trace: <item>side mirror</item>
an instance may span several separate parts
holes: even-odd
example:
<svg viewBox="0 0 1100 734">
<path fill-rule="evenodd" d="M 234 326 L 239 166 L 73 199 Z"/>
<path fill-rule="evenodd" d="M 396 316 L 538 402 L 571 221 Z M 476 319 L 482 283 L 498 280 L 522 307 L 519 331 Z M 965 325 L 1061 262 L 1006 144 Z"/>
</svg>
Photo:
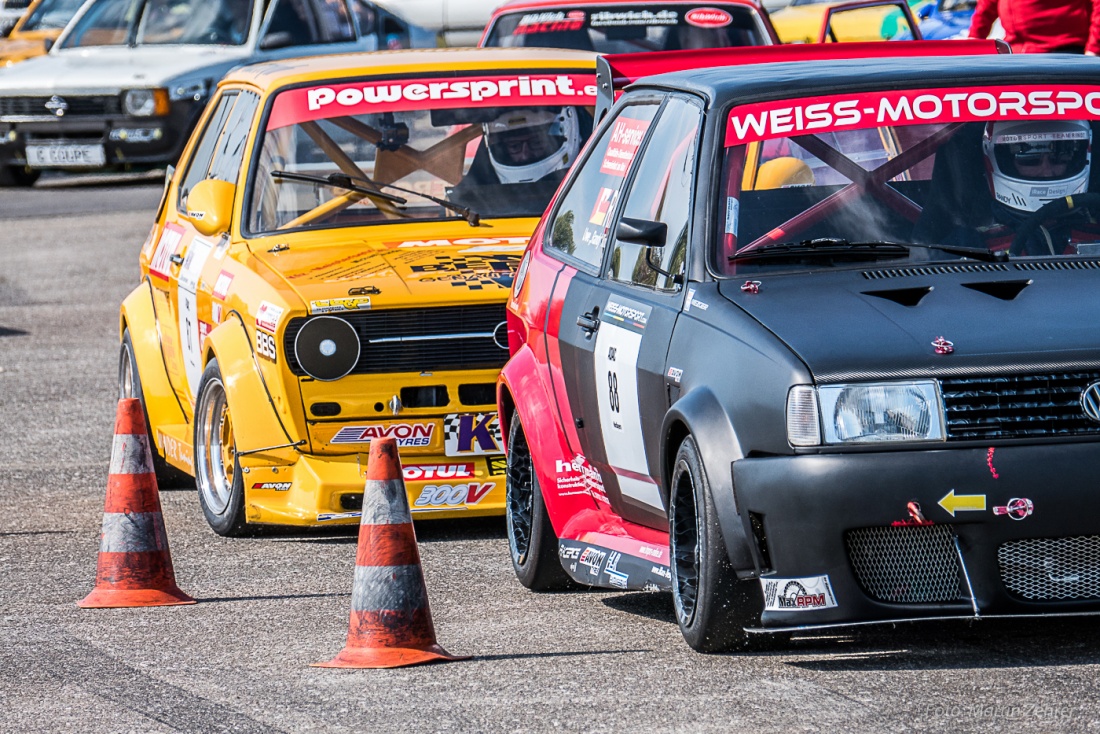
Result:
<svg viewBox="0 0 1100 734">
<path fill-rule="evenodd" d="M 274 32 L 266 35 L 260 42 L 259 47 L 262 50 L 272 50 L 284 48 L 293 45 L 293 36 L 288 32 Z"/>
<path fill-rule="evenodd" d="M 931 17 L 935 7 L 934 3 L 929 3 L 920 7 L 918 13 L 918 18 L 921 20 L 926 20 Z"/>
<path fill-rule="evenodd" d="M 187 197 L 187 211 L 182 214 L 195 228 L 203 236 L 213 236 L 229 231 L 235 195 L 235 184 L 214 179 L 207 179 L 198 183 L 192 188 Z"/>
<path fill-rule="evenodd" d="M 615 239 L 625 242 L 655 248 L 660 248 L 665 246 L 667 235 L 667 225 L 664 223 L 622 216 L 616 229 Z"/>
</svg>

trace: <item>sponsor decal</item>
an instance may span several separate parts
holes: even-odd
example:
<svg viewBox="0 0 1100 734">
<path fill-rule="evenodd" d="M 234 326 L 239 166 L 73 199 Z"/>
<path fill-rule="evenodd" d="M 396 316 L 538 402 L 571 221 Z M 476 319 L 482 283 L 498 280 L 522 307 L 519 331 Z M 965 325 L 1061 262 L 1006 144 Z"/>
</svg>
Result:
<svg viewBox="0 0 1100 734">
<path fill-rule="evenodd" d="M 398 423 L 394 424 L 378 424 L 366 426 L 346 426 L 338 430 L 331 440 L 329 444 L 369 443 L 372 439 L 391 437 L 395 438 L 399 447 L 422 447 L 431 445 L 435 426 L 431 423 Z"/>
<path fill-rule="evenodd" d="M 194 473 L 193 458 L 193 454 L 191 447 L 178 440 L 174 437 L 159 430 L 157 432 L 158 442 L 163 450 L 166 460 L 175 465 L 182 464 L 190 473 Z"/>
<path fill-rule="evenodd" d="M 358 297 L 350 297 L 326 299 L 311 301 L 309 305 L 310 314 L 322 314 L 338 312 L 346 312 L 368 310 L 371 308 L 371 299 L 368 295 Z"/>
<path fill-rule="evenodd" d="M 680 385 L 683 373 L 682 368 L 670 367 L 667 373 L 667 377 L 672 380 L 675 384 Z"/>
<path fill-rule="evenodd" d="M 623 589 L 627 589 L 629 578 L 627 574 L 622 573 L 617 570 L 617 562 L 623 557 L 621 553 L 616 551 L 609 554 L 607 562 L 603 572 L 608 576 L 608 583 L 613 587 Z"/>
<path fill-rule="evenodd" d="M 473 463 L 450 463 L 446 464 L 407 464 L 402 466 L 404 479 L 408 481 L 420 481 L 446 479 L 450 480 L 471 479 L 475 477 L 475 467 Z"/>
<path fill-rule="evenodd" d="M 205 321 L 199 320 L 198 323 L 198 339 L 200 346 L 204 343 L 206 338 L 213 329 L 213 325 Z"/>
<path fill-rule="evenodd" d="M 498 454 L 502 453 L 502 443 L 497 413 L 482 414 L 448 414 L 444 420 L 444 439 L 445 455 L 452 456 Z"/>
<path fill-rule="evenodd" d="M 362 514 L 360 510 L 355 512 L 333 513 L 322 513 L 317 515 L 317 521 L 322 522 L 336 520 L 356 518 L 360 518 Z"/>
<path fill-rule="evenodd" d="M 559 558 L 567 560 L 576 560 L 579 558 L 581 549 L 579 547 L 559 545 Z"/>
<path fill-rule="evenodd" d="M 483 238 L 469 238 L 451 239 L 390 241 L 382 243 L 384 247 L 391 249 L 403 249 L 441 247 L 454 247 L 458 246 L 476 248 L 475 250 L 465 250 L 466 253 L 485 251 L 489 252 L 502 249 L 509 250 L 516 249 L 523 250 L 530 239 L 527 235 L 517 237 Z"/>
<path fill-rule="evenodd" d="M 589 575 L 594 576 L 598 576 L 601 567 L 607 555 L 607 552 L 590 547 L 586 547 L 579 557 L 578 562 L 583 565 L 589 568 Z"/>
<path fill-rule="evenodd" d="M 502 455 L 498 456 L 491 456 L 486 459 L 487 468 L 490 475 L 503 475 L 507 473 L 507 461 L 505 456 Z"/>
<path fill-rule="evenodd" d="M 690 25 L 702 28 L 716 28 L 728 26 L 732 21 L 732 16 L 725 11 L 717 8 L 707 7 L 696 8 L 687 12 L 684 16 L 684 20 Z"/>
<path fill-rule="evenodd" d="M 589 495 L 606 502 L 606 496 L 603 485 L 602 478 L 597 469 L 590 466 L 582 456 L 578 455 L 571 461 L 556 460 L 557 488 L 558 496 Z"/>
<path fill-rule="evenodd" d="M 643 329 L 648 322 L 648 318 L 650 311 L 649 307 L 637 308 L 624 304 L 609 298 L 606 305 L 605 314 L 609 315 L 614 320 L 627 323 L 639 329 Z"/>
<path fill-rule="evenodd" d="M 215 325 L 220 324 L 223 320 L 223 308 L 222 304 L 216 302 L 211 304 L 211 312 L 212 320 Z"/>
<path fill-rule="evenodd" d="M 835 608 L 837 604 L 828 575 L 814 577 L 785 579 L 771 578 L 764 578 L 760 580 L 762 584 L 766 611 L 802 611 Z"/>
<path fill-rule="evenodd" d="M 292 482 L 256 482 L 258 483 L 253 483 L 251 488 L 255 490 L 265 490 L 286 491 L 290 489 L 292 485 Z"/>
<path fill-rule="evenodd" d="M 161 235 L 149 266 L 151 274 L 165 280 L 169 279 L 170 275 L 169 271 L 171 262 L 171 257 L 178 252 L 184 232 L 183 227 L 173 224 L 166 224 Z"/>
<path fill-rule="evenodd" d="M 676 25 L 678 21 L 678 13 L 670 10 L 663 10 L 655 12 L 647 10 L 640 11 L 602 11 L 591 14 L 589 23 L 590 27 L 623 26 L 657 26 Z"/>
<path fill-rule="evenodd" d="M 618 190 L 605 187 L 601 187 L 594 207 L 589 220 L 590 223 L 599 227 L 604 226 L 609 211 L 617 198 Z"/>
<path fill-rule="evenodd" d="M 584 11 L 564 11 L 554 12 L 529 13 L 522 16 L 512 35 L 518 35 L 570 31 L 576 31 L 584 28 L 585 15 Z"/>
<path fill-rule="evenodd" d="M 482 483 L 473 482 L 464 484 L 448 485 L 428 485 L 423 488 L 420 495 L 414 502 L 414 508 L 438 507 L 471 506 L 481 501 L 496 485 L 492 483 Z"/>
<path fill-rule="evenodd" d="M 650 573 L 666 580 L 671 580 L 671 571 L 669 566 L 659 566 L 655 565 L 651 567 Z"/>
<path fill-rule="evenodd" d="M 661 548 L 657 548 L 645 545 L 641 545 L 639 549 L 640 555 L 659 559 L 663 557 L 666 549 Z"/>
<path fill-rule="evenodd" d="M 993 506 L 993 512 L 995 516 L 1006 515 L 1014 520 L 1022 520 L 1032 515 L 1034 510 L 1034 504 L 1030 499 L 1024 498 L 1011 498 L 1005 506 Z"/>
<path fill-rule="evenodd" d="M 470 77 L 461 79 L 430 78 L 401 80 L 377 84 L 350 83 L 318 86 L 287 90 L 277 96 L 268 124 L 268 130 L 308 121 L 335 116 L 345 116 L 418 109 L 453 109 L 502 105 L 535 106 L 594 105 L 597 89 L 593 73 L 559 73 Z"/>
<path fill-rule="evenodd" d="M 624 117 L 619 117 L 614 124 L 609 144 L 600 167 L 600 172 L 624 178 L 650 124 L 649 120 L 636 120 Z"/>
<path fill-rule="evenodd" d="M 732 197 L 727 197 L 726 214 L 725 233 L 728 234 L 736 235 L 738 231 L 739 209 L 739 198 Z"/>
<path fill-rule="evenodd" d="M 230 287 L 235 275 L 222 269 L 219 273 L 212 290 L 212 296 L 217 299 L 224 301 L 228 296 Z"/>
<path fill-rule="evenodd" d="M 652 592 L 661 591 L 661 588 L 656 584 L 652 582 L 646 582 L 642 590 L 648 592 Z"/>
<path fill-rule="evenodd" d="M 277 351 L 275 337 L 269 333 L 258 328 L 255 333 L 256 349 L 257 354 L 274 363 L 277 363 Z"/>
<path fill-rule="evenodd" d="M 273 333 L 277 331 L 278 322 L 284 312 L 284 309 L 266 301 L 262 301 L 256 315 L 256 326 L 261 329 Z"/>
<path fill-rule="evenodd" d="M 831 131 L 877 127 L 883 125 L 987 121 L 991 119 L 1019 120 L 1087 119 L 1100 115 L 1100 87 L 1085 85 L 1019 85 L 1010 87 L 983 87 L 961 90 L 957 88 L 876 92 L 847 95 L 816 96 L 800 100 L 787 100 L 737 107 L 729 114 L 726 136 L 726 146 L 817 131 Z"/>
</svg>

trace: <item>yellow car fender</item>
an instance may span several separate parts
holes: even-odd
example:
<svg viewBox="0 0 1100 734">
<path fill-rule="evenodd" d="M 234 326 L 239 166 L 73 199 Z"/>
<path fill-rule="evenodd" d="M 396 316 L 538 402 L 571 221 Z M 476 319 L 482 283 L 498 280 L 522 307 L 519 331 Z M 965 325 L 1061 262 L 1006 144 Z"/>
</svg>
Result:
<svg viewBox="0 0 1100 734">
<path fill-rule="evenodd" d="M 204 364 L 208 364 L 211 358 L 216 358 L 225 389 L 230 416 L 233 420 L 233 435 L 238 457 L 252 456 L 277 461 L 284 461 L 294 448 L 307 446 L 309 441 L 280 415 L 265 383 L 247 330 L 239 313 L 234 310 L 207 337 Z"/>
<path fill-rule="evenodd" d="M 120 311 L 119 337 L 121 342 L 123 330 L 129 329 L 139 379 L 142 389 L 147 414 L 151 423 L 150 432 L 155 438 L 158 450 L 163 454 L 164 447 L 160 446 L 161 434 L 154 430 L 155 426 L 186 423 L 185 415 L 169 380 L 161 351 L 159 330 L 155 315 L 150 284 L 146 278 L 124 299 Z"/>
</svg>

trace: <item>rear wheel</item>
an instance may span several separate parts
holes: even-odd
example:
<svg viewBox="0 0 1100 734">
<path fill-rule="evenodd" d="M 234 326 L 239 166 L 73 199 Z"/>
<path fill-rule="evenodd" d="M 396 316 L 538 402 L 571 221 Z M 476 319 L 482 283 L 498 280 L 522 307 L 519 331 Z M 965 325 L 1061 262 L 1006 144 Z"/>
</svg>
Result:
<svg viewBox="0 0 1100 734">
<path fill-rule="evenodd" d="M 506 521 L 511 559 L 517 578 L 525 587 L 537 591 L 561 590 L 576 586 L 561 565 L 558 556 L 558 541 L 550 521 L 534 469 L 531 452 L 517 412 L 513 417 L 509 428 L 506 483 Z"/>
<path fill-rule="evenodd" d="M 243 477 L 235 449 L 232 418 L 229 411 L 224 384 L 216 360 L 211 360 L 204 370 L 199 386 L 195 412 L 194 431 L 195 480 L 199 491 L 200 504 L 211 528 L 218 534 L 224 536 L 236 536 L 244 534 L 246 528 L 243 497 Z"/>
<path fill-rule="evenodd" d="M 0 165 L 0 186 L 7 187 L 30 187 L 36 182 L 40 175 L 39 171 L 24 166 Z"/>
<path fill-rule="evenodd" d="M 729 560 L 698 449 L 692 437 L 687 436 L 678 450 L 672 475 L 669 517 L 671 566 L 674 608 L 681 631 L 688 645 L 699 652 L 717 652 L 736 649 L 771 647 L 786 642 L 785 636 L 747 635 L 743 627 L 757 625 L 764 604 L 758 582 L 738 580 Z"/>
</svg>

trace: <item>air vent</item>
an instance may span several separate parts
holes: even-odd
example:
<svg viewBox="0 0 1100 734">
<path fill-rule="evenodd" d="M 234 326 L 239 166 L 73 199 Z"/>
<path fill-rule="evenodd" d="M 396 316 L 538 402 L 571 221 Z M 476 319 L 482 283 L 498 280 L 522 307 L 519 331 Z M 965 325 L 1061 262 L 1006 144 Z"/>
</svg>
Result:
<svg viewBox="0 0 1100 734">
<path fill-rule="evenodd" d="M 928 285 L 927 287 L 907 288 L 876 291 L 869 291 L 863 292 L 863 295 L 871 296 L 895 302 L 903 306 L 914 307 L 918 305 L 925 296 L 934 289 Z"/>
<path fill-rule="evenodd" d="M 970 263 L 955 265 L 942 265 L 886 269 L 867 271 L 862 272 L 864 278 L 871 280 L 905 277 L 986 272 L 1007 272 L 1010 267 L 1001 263 Z"/>
<path fill-rule="evenodd" d="M 973 283 L 967 283 L 961 284 L 965 287 L 994 297 L 1005 301 L 1009 301 L 1013 300 L 1027 287 L 1033 282 L 1030 280 L 1015 280 L 1013 281 L 997 281 Z"/>
<path fill-rule="evenodd" d="M 1016 270 L 1031 271 L 1077 270 L 1091 270 L 1100 269 L 1100 260 L 1045 260 L 1043 261 L 1019 262 L 1013 264 Z"/>
</svg>

